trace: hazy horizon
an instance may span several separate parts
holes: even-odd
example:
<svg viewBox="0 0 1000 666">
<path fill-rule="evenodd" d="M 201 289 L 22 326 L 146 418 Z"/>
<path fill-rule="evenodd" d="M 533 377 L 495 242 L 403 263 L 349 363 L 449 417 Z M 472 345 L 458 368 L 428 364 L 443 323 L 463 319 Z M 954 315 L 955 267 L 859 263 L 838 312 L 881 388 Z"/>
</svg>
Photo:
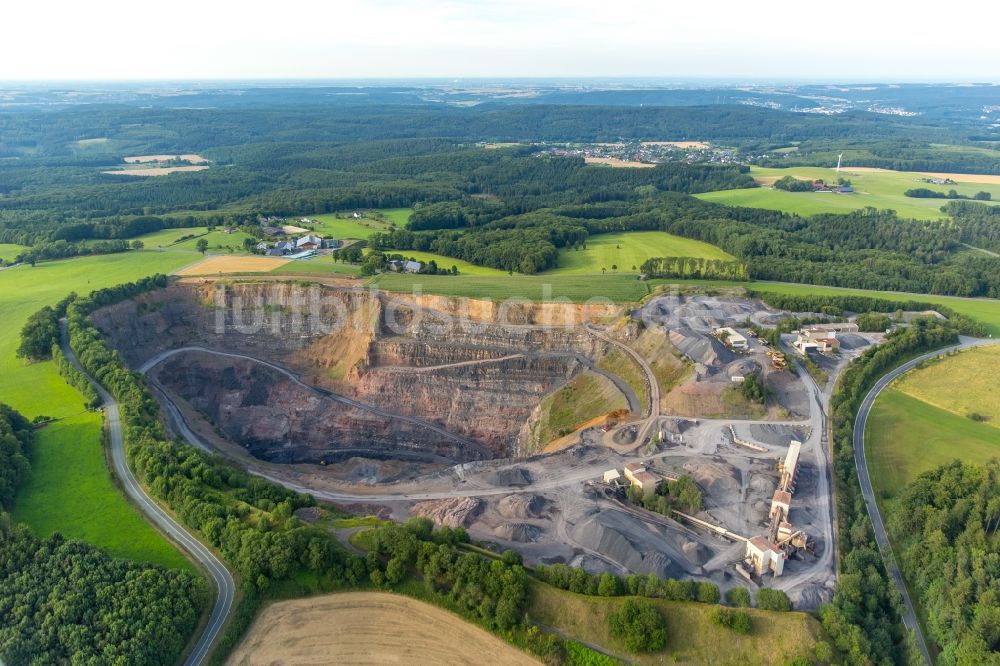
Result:
<svg viewBox="0 0 1000 666">
<path fill-rule="evenodd" d="M 0 82 L 225 81 L 423 79 L 636 79 L 838 83 L 997 82 L 1000 78 L 1000 44 L 991 33 L 1000 10 L 966 0 L 950 3 L 947 14 L 978 18 L 962 24 L 960 31 L 943 28 L 942 13 L 850 0 L 828 8 L 781 0 L 762 7 L 728 1 L 677 6 L 652 0 L 632 0 L 616 4 L 613 11 L 597 0 L 503 0 L 486 4 L 468 0 L 339 0 L 321 5 L 305 0 L 287 0 L 277 12 L 274 4 L 253 0 L 237 5 L 178 0 L 165 9 L 136 11 L 134 3 L 113 0 L 94 6 L 59 0 L 44 0 L 7 7 L 7 25 L 15 26 L 0 44 Z"/>
</svg>

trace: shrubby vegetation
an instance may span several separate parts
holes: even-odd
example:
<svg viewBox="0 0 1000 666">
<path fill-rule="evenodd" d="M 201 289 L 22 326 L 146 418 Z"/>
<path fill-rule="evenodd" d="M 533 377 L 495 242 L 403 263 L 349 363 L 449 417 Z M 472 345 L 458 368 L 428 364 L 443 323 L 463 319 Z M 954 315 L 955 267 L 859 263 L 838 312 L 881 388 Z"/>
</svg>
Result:
<svg viewBox="0 0 1000 666">
<path fill-rule="evenodd" d="M 534 574 L 537 579 L 560 589 L 591 596 L 620 596 L 624 595 L 666 599 L 674 601 L 696 601 L 706 603 L 718 603 L 720 596 L 719 588 L 711 582 L 686 580 L 662 579 L 654 574 L 632 574 L 622 578 L 610 573 L 592 574 L 581 568 L 560 564 L 547 565 L 539 564 L 534 568 Z"/>
<path fill-rule="evenodd" d="M 685 475 L 680 475 L 676 481 L 660 481 L 652 494 L 646 495 L 641 489 L 634 485 L 630 486 L 626 492 L 626 496 L 629 502 L 636 505 L 669 517 L 674 509 L 687 513 L 696 513 L 702 509 L 702 498 L 701 491 L 692 479 Z"/>
<path fill-rule="evenodd" d="M 209 593 L 201 579 L 185 572 L 113 559 L 101 550 L 78 541 L 67 541 L 59 534 L 39 540 L 25 526 L 15 525 L 4 511 L 10 509 L 18 486 L 29 472 L 28 449 L 33 438 L 28 420 L 6 405 L 0 403 L 0 619 L 0 659 L 12 666 L 49 663 L 174 665 L 194 631 Z"/>
<path fill-rule="evenodd" d="M 84 397 L 84 407 L 89 410 L 97 407 L 102 403 L 99 395 L 93 385 L 86 376 L 82 373 L 67 359 L 58 345 L 53 345 L 51 353 L 52 360 L 57 364 L 60 375 L 64 377 L 68 383 L 82 393 Z"/>
<path fill-rule="evenodd" d="M 762 610 L 785 612 L 792 610 L 792 605 L 787 595 L 784 591 L 770 588 L 762 588 L 757 591 L 756 600 L 758 608 Z"/>
<path fill-rule="evenodd" d="M 453 610 L 495 631 L 509 631 L 522 623 L 528 598 L 526 573 L 520 563 L 520 557 L 512 551 L 510 557 L 488 560 L 476 553 L 460 551 L 455 545 L 469 540 L 464 530 L 434 529 L 433 522 L 425 518 L 412 518 L 404 525 L 388 523 L 365 534 L 368 547 L 368 565 L 371 579 L 376 585 L 390 587 L 401 583 L 413 572 L 420 574 L 427 593 Z"/>
<path fill-rule="evenodd" d="M 812 181 L 798 179 L 792 176 L 784 176 L 773 183 L 774 188 L 791 192 L 808 192 L 813 190 L 813 185 Z"/>
<path fill-rule="evenodd" d="M 640 266 L 640 271 L 651 278 L 683 278 L 702 279 L 743 280 L 747 279 L 747 267 L 743 262 L 706 259 L 701 257 L 655 257 L 647 260 Z"/>
<path fill-rule="evenodd" d="M 711 620 L 714 624 L 731 630 L 735 633 L 742 635 L 747 635 L 751 633 L 752 623 L 750 615 L 745 611 L 739 611 L 721 607 L 713 610 L 711 616 Z"/>
<path fill-rule="evenodd" d="M 614 612 L 608 617 L 609 627 L 612 635 L 623 642 L 627 650 L 634 653 L 647 652 L 653 652 L 663 649 L 667 644 L 666 622 L 659 610 L 650 603 L 636 599 L 628 599 Z"/>
<path fill-rule="evenodd" d="M 904 489 L 891 504 L 887 516 L 887 527 L 896 545 L 900 567 L 925 613 L 927 632 L 942 649 L 938 662 L 947 666 L 997 663 L 1000 646 L 1000 566 L 1000 548 L 996 536 L 1000 520 L 1000 464 L 995 460 L 981 467 L 957 461 L 921 475 Z"/>
</svg>

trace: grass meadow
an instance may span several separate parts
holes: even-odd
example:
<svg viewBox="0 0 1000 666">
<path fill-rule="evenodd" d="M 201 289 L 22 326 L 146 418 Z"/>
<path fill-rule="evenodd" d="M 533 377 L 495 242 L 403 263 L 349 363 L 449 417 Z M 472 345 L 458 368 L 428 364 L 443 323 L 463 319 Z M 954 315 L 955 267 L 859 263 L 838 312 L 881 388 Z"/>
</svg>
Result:
<svg viewBox="0 0 1000 666">
<path fill-rule="evenodd" d="M 0 243 L 0 260 L 8 262 L 12 262 L 18 254 L 19 254 L 28 248 L 16 244 Z"/>
<path fill-rule="evenodd" d="M 96 413 L 86 413 L 68 417 L 39 430 L 31 454 L 32 473 L 16 497 L 14 516 L 16 520 L 29 524 L 36 535 L 44 537 L 57 532 L 68 538 L 79 539 L 102 547 L 115 557 L 158 564 L 168 567 L 193 571 L 193 567 L 182 554 L 146 523 L 137 510 L 124 499 L 115 484 L 106 465 L 102 443 L 102 416 Z"/>
<path fill-rule="evenodd" d="M 989 369 L 995 368 L 1000 360 L 1000 348 L 990 347 L 968 350 L 930 362 L 904 375 L 878 397 L 870 414 L 865 443 L 873 484 L 878 495 L 883 499 L 891 497 L 920 473 L 947 463 L 956 458 L 973 463 L 986 461 L 1000 455 L 1000 381 Z M 968 417 L 976 413 L 987 420 L 979 422 Z"/>
<path fill-rule="evenodd" d="M 925 188 L 946 192 L 953 188 L 960 194 L 971 196 L 980 191 L 990 192 L 994 200 L 1000 200 L 1000 184 L 961 182 L 952 185 L 937 186 L 922 182 L 923 175 L 915 172 L 877 171 L 853 170 L 849 167 L 843 167 L 839 173 L 833 168 L 807 167 L 773 168 L 751 167 L 751 174 L 766 184 L 787 175 L 802 179 L 820 179 L 835 184 L 840 177 L 851 180 L 855 194 L 845 194 L 804 192 L 788 192 L 774 189 L 768 184 L 758 188 L 711 192 L 695 195 L 701 199 L 727 205 L 777 210 L 804 215 L 823 213 L 843 213 L 866 207 L 895 210 L 900 217 L 920 219 L 946 219 L 940 208 L 948 201 L 941 199 L 923 199 L 907 197 L 903 194 L 906 189 Z"/>
<path fill-rule="evenodd" d="M 561 250 L 558 257 L 558 266 L 545 274 L 565 274 L 602 273 L 602 268 L 611 273 L 615 264 L 618 272 L 636 272 L 643 262 L 652 257 L 682 256 L 687 257 L 703 257 L 707 259 L 730 260 L 735 259 L 719 248 L 709 244 L 657 231 L 646 231 L 595 235 L 588 238 L 586 249 L 574 250 Z"/>
<path fill-rule="evenodd" d="M 669 663 L 712 664 L 790 664 L 796 657 L 810 657 L 816 642 L 824 635 L 818 621 L 808 614 L 795 612 L 781 613 L 747 609 L 751 616 L 752 630 L 746 637 L 712 625 L 710 615 L 718 605 L 653 599 L 645 599 L 659 609 L 666 619 L 667 631 L 667 646 L 662 652 L 639 655 L 630 655 L 620 640 L 611 636 L 607 617 L 623 603 L 623 598 L 587 596 L 557 589 L 546 584 L 532 583 L 532 600 L 528 613 L 531 621 L 554 628 L 561 633 L 629 658 L 631 663 L 646 665 Z"/>
<path fill-rule="evenodd" d="M 189 566 L 183 556 L 152 528 L 145 524 L 114 484 L 104 464 L 99 414 L 82 414 L 83 399 L 79 392 L 66 384 L 51 361 L 29 364 L 15 357 L 20 330 L 29 315 L 45 305 L 53 304 L 73 291 L 81 294 L 160 272 L 167 273 L 191 261 L 199 255 L 184 251 L 164 252 L 143 250 L 109 255 L 73 258 L 0 271 L 0 312 L 4 313 L 0 334 L 0 398 L 30 418 L 44 414 L 60 420 L 39 431 L 39 440 L 32 452 L 32 474 L 15 507 L 17 516 L 39 534 L 57 532 L 87 540 L 115 555 L 173 566 Z"/>
<path fill-rule="evenodd" d="M 209 232 L 207 227 L 184 228 L 166 229 L 136 237 L 142 241 L 146 249 L 167 249 L 173 251 L 185 251 L 196 252 L 197 242 L 202 239 L 208 241 L 208 252 L 218 254 L 227 252 L 231 248 L 234 252 L 245 253 L 243 241 L 251 236 L 243 232 L 237 231 L 229 233 L 219 230 Z M 176 242 L 181 238 L 187 236 L 197 236 L 183 241 Z"/>
</svg>

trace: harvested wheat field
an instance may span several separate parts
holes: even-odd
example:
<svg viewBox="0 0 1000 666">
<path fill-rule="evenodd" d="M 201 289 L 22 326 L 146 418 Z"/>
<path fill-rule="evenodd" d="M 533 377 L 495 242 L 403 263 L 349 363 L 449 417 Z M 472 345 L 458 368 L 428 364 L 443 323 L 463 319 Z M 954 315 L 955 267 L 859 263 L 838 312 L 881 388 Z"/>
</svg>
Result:
<svg viewBox="0 0 1000 666">
<path fill-rule="evenodd" d="M 628 161 L 615 158 L 593 157 L 585 157 L 585 162 L 588 164 L 603 165 L 613 167 L 646 168 L 651 168 L 656 166 L 656 164 L 633 161 Z"/>
<path fill-rule="evenodd" d="M 932 178 L 949 179 L 957 183 L 976 183 L 983 184 L 1000 185 L 1000 175 L 975 174 L 955 173 L 921 172 L 915 172 L 922 176 Z M 844 171 L 868 172 L 872 173 L 883 172 L 895 172 L 892 170 L 882 168 L 866 167 L 858 167 L 852 166 L 843 168 Z"/>
<path fill-rule="evenodd" d="M 350 664 L 431 664 L 453 666 L 489 663 L 516 666 L 537 666 L 538 662 L 483 630 L 444 610 L 406 597 L 381 592 L 353 592 L 274 603 L 261 611 L 227 662 L 230 666 Z"/>
<path fill-rule="evenodd" d="M 210 168 L 204 164 L 199 166 L 182 166 L 135 168 L 128 168 L 117 170 L 112 170 L 102 171 L 103 174 L 113 175 L 130 176 L 136 177 L 141 176 L 162 176 L 177 172 L 191 172 L 204 170 Z"/>
<path fill-rule="evenodd" d="M 254 256 L 220 256 L 209 256 L 195 263 L 184 267 L 174 272 L 175 275 L 187 276 L 200 275 L 212 275 L 234 273 L 267 272 L 292 261 L 286 258 Z"/>
<path fill-rule="evenodd" d="M 177 154 L 173 155 L 163 154 L 157 155 L 129 156 L 124 158 L 124 162 L 132 164 L 163 162 L 168 162 L 177 159 L 187 161 L 193 164 L 205 164 L 209 161 L 199 155 L 195 154 Z"/>
</svg>

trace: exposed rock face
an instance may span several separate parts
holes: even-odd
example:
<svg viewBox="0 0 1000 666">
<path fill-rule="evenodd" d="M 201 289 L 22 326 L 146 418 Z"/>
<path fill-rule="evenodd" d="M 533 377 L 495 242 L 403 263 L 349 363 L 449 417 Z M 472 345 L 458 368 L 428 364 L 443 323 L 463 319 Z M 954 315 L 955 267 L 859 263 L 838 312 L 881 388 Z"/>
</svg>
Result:
<svg viewBox="0 0 1000 666">
<path fill-rule="evenodd" d="M 164 361 L 158 379 L 216 421 L 234 441 L 241 443 L 254 455 L 274 461 L 318 461 L 354 455 L 391 455 L 394 451 L 428 460 L 459 462 L 517 455 L 532 412 L 542 398 L 581 372 L 597 352 L 594 339 L 580 326 L 537 326 L 542 321 L 571 322 L 615 313 L 607 306 L 552 308 L 524 305 L 504 310 L 491 303 L 433 297 L 403 298 L 369 290 L 259 283 L 225 285 L 177 285 L 96 311 L 94 321 L 133 368 L 161 352 L 191 346 L 244 354 L 288 368 L 308 384 L 395 415 L 417 418 L 456 435 L 458 441 L 413 424 L 384 418 L 314 393 L 252 362 L 190 353 Z"/>
<path fill-rule="evenodd" d="M 431 462 L 490 458 L 490 452 L 477 442 L 464 442 L 410 422 L 392 418 L 336 401 L 296 384 L 278 371 L 250 360 L 236 359 L 197 352 L 188 352 L 170 358 L 157 370 L 156 379 L 207 416 L 223 430 L 230 439 L 241 444 L 254 456 L 268 461 L 285 463 L 330 462 L 358 455 L 393 457 Z"/>
</svg>

